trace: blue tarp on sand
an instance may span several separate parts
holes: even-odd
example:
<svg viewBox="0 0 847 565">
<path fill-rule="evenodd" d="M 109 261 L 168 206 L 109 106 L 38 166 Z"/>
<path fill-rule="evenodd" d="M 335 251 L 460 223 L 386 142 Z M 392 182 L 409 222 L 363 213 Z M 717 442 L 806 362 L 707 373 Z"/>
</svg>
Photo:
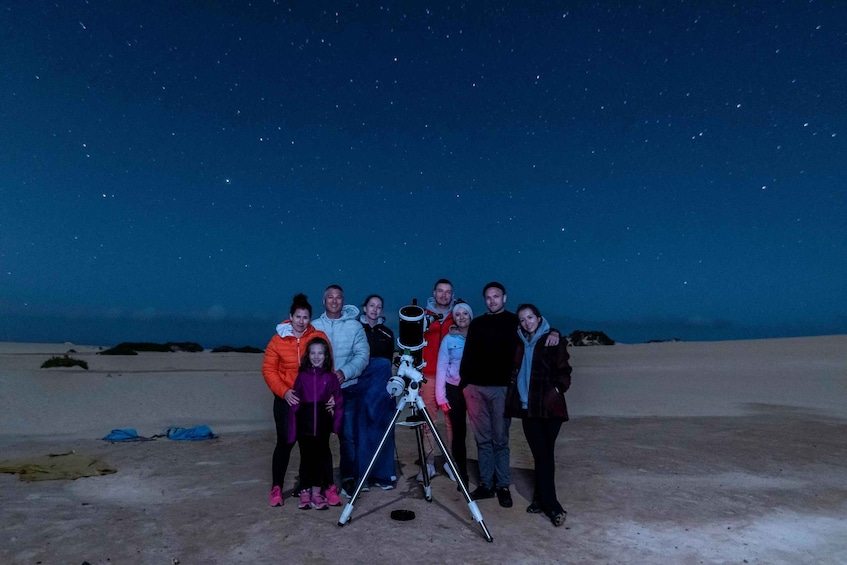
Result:
<svg viewBox="0 0 847 565">
<path fill-rule="evenodd" d="M 150 441 L 159 437 L 164 437 L 176 441 L 198 441 L 218 438 L 207 425 L 200 425 L 191 428 L 171 427 L 163 434 L 155 435 L 150 438 L 139 436 L 136 430 L 131 428 L 123 429 L 114 429 L 102 439 L 111 442 L 127 442 Z"/>
</svg>

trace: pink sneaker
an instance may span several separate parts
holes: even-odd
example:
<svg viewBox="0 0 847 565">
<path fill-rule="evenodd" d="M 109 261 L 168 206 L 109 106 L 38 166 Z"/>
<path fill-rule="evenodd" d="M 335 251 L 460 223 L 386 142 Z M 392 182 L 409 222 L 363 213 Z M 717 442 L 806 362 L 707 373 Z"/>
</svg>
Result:
<svg viewBox="0 0 847 565">
<path fill-rule="evenodd" d="M 341 506 L 341 500 L 337 490 L 337 486 L 333 484 L 328 488 L 324 491 L 324 495 L 329 506 Z"/>
<path fill-rule="evenodd" d="M 284 502 L 282 497 L 281 488 L 278 486 L 274 486 L 271 491 L 269 501 L 270 507 L 283 506 Z"/>
<path fill-rule="evenodd" d="M 307 510 L 312 508 L 312 495 L 309 489 L 305 489 L 300 491 L 299 497 L 299 501 L 298 508 L 302 510 Z"/>
<path fill-rule="evenodd" d="M 324 510 L 328 509 L 329 505 L 326 498 L 321 492 L 320 487 L 312 487 L 311 494 L 311 506 L 317 510 Z M 301 496 L 301 502 L 302 500 L 302 494 Z"/>
</svg>

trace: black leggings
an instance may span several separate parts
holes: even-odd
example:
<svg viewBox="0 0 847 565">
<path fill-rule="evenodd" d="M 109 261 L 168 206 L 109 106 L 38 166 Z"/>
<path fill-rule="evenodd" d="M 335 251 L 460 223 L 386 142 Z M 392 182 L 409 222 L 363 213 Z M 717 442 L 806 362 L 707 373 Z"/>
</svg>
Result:
<svg viewBox="0 0 847 565">
<path fill-rule="evenodd" d="M 535 467 L 535 484 L 533 500 L 539 502 L 543 511 L 550 515 L 564 511 L 557 498 L 555 482 L 555 444 L 562 424 L 560 420 L 524 417 L 522 421 L 525 435 L 534 459 Z"/>
<path fill-rule="evenodd" d="M 325 490 L 332 482 L 332 462 L 329 441 L 329 433 L 316 436 L 302 435 L 297 439 L 300 450 L 301 461 L 300 472 L 300 488 L 319 487 Z M 327 476 L 327 458 L 330 462 L 329 466 L 330 472 Z"/>
<path fill-rule="evenodd" d="M 273 409 L 276 430 L 277 440 L 272 459 L 272 485 L 282 488 L 289 463 L 292 449 L 294 444 L 288 442 L 289 418 L 290 407 L 285 400 L 275 395 Z"/>
<path fill-rule="evenodd" d="M 451 408 L 447 414 L 450 419 L 452 430 L 452 442 L 450 447 L 452 456 L 466 485 L 468 481 L 466 437 L 467 435 L 467 407 L 463 392 L 458 386 L 446 382 L 446 396 Z"/>
</svg>

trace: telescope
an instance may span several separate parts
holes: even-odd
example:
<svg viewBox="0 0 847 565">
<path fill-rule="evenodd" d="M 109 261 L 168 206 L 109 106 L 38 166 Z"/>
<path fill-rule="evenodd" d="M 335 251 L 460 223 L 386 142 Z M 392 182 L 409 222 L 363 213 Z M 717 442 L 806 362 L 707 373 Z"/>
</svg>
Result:
<svg viewBox="0 0 847 565">
<path fill-rule="evenodd" d="M 426 343 L 424 336 L 427 324 L 424 310 L 418 306 L 413 301 L 412 305 L 405 306 L 399 310 L 400 320 L 397 344 L 403 352 L 397 372 L 388 382 L 386 386 L 387 392 L 396 399 L 396 411 L 350 500 L 342 512 L 338 524 L 339 528 L 350 522 L 355 503 L 363 489 L 366 481 L 395 425 L 403 425 L 414 429 L 416 433 L 417 446 L 425 499 L 429 502 L 433 500 L 429 474 L 425 466 L 425 455 L 422 425 L 428 425 L 439 448 L 444 455 L 466 501 L 472 517 L 480 526 L 486 541 L 492 542 L 493 538 L 487 528 L 477 504 L 473 499 L 453 459 L 439 434 L 420 394 L 421 385 L 426 382 L 420 369 L 426 365 L 422 358 L 422 350 Z M 404 422 L 397 424 L 401 414 L 408 404 L 413 412 Z"/>
<path fill-rule="evenodd" d="M 413 366 L 417 369 L 423 368 L 426 364 L 423 360 L 423 349 L 426 343 L 424 336 L 428 326 L 424 310 L 413 302 L 413 304 L 402 307 L 399 311 L 399 328 L 397 341 L 398 347 L 402 350 L 407 350 L 412 359 Z"/>
</svg>

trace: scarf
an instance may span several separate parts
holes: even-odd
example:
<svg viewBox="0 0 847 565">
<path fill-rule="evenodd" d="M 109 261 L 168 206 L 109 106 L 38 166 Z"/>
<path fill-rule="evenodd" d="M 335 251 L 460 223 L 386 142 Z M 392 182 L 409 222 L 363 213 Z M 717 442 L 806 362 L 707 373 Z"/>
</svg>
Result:
<svg viewBox="0 0 847 565">
<path fill-rule="evenodd" d="M 530 379 L 530 374 L 535 346 L 542 336 L 546 335 L 550 330 L 550 326 L 546 319 L 542 317 L 541 322 L 538 328 L 532 338 L 527 338 L 520 326 L 517 331 L 519 337 L 524 345 L 524 352 L 517 378 L 517 387 L 521 401 L 522 408 L 526 409 L 528 405 L 528 394 Z"/>
</svg>

